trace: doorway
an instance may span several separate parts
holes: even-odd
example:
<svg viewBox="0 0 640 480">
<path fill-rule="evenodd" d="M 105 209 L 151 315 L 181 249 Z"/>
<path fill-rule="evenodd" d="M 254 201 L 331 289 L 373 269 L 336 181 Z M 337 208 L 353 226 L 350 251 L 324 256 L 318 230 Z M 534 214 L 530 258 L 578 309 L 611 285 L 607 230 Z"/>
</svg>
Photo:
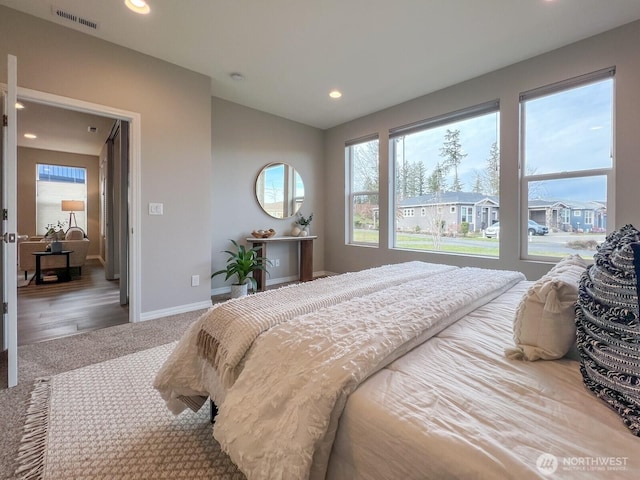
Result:
<svg viewBox="0 0 640 480">
<path fill-rule="evenodd" d="M 128 304 L 127 321 L 134 322 L 140 318 L 139 305 L 139 264 L 136 260 L 140 248 L 138 235 L 140 218 L 136 213 L 138 209 L 140 186 L 139 172 L 140 158 L 140 118 L 139 114 L 114 108 L 18 87 L 18 100 L 60 109 L 67 111 L 94 115 L 106 118 L 114 125 L 118 125 L 121 137 L 120 142 L 120 153 L 127 161 L 121 163 L 120 177 L 123 188 L 117 189 L 120 202 L 118 208 L 119 214 L 118 229 L 113 235 L 118 237 L 112 248 L 114 252 L 117 246 L 119 262 L 118 270 L 120 280 L 124 277 L 123 288 L 120 292 L 120 303 Z M 95 240 L 104 243 L 109 235 L 109 229 L 115 225 L 109 224 L 103 227 Z M 105 181 L 100 179 L 100 187 L 109 189 Z M 107 218 L 102 213 L 99 218 Z"/>
</svg>

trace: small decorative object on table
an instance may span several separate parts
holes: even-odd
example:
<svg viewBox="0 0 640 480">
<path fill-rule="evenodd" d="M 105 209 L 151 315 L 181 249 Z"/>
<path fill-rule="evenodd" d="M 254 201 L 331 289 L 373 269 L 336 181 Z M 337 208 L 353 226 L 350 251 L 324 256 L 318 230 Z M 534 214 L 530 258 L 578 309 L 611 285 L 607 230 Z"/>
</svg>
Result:
<svg viewBox="0 0 640 480">
<path fill-rule="evenodd" d="M 300 213 L 297 214 L 298 218 L 296 220 L 296 226 L 292 229 L 291 234 L 293 236 L 308 236 L 310 233 L 310 224 L 313 218 L 313 212 L 306 218 Z"/>
<path fill-rule="evenodd" d="M 255 230 L 251 232 L 251 235 L 256 238 L 269 238 L 275 235 L 276 231 L 272 228 L 267 230 Z"/>
<path fill-rule="evenodd" d="M 64 228 L 66 221 L 62 222 L 58 220 L 56 224 L 47 224 L 46 228 L 47 230 L 45 234 L 45 239 L 52 240 L 63 240 L 65 237 L 65 233 Z"/>
</svg>

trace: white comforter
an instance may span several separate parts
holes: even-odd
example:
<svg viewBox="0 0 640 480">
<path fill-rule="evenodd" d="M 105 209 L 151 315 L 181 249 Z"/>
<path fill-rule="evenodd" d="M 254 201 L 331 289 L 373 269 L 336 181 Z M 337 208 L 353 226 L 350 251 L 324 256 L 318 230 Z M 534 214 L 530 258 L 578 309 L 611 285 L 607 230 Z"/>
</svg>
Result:
<svg viewBox="0 0 640 480">
<path fill-rule="evenodd" d="M 220 406 L 223 402 L 228 388 L 234 383 L 244 364 L 246 354 L 257 337 L 274 326 L 298 316 L 340 303 L 353 298 L 373 293 L 410 280 L 425 280 L 434 274 L 457 269 L 451 266 L 414 261 L 378 267 L 320 279 L 310 282 L 290 286 L 215 305 L 190 327 L 156 376 L 153 386 L 158 390 L 172 412 L 178 414 L 186 408 L 186 398 L 195 398 L 189 405 L 199 407 L 208 395 Z"/>
<path fill-rule="evenodd" d="M 570 359 L 530 362 L 507 359 L 504 354 L 504 348 L 513 345 L 513 321 L 517 305 L 531 283 L 523 281 L 495 300 L 483 306 L 389 365 L 361 384 L 350 397 L 343 412 L 331 457 L 327 478 L 333 480 L 388 480 L 461 479 L 491 480 L 552 479 L 558 480 L 611 479 L 640 479 L 640 438 L 632 435 L 615 412 L 589 392 L 583 384 L 578 362 Z"/>
<path fill-rule="evenodd" d="M 244 368 L 220 407 L 214 430 L 215 438 L 249 479 L 289 479 L 324 478 L 339 418 L 348 395 L 365 379 L 426 339 L 434 335 L 479 306 L 491 300 L 525 278 L 521 273 L 468 268 L 432 274 L 428 280 L 423 279 L 407 282 L 304 315 L 273 327 L 257 339 L 245 359 Z"/>
</svg>

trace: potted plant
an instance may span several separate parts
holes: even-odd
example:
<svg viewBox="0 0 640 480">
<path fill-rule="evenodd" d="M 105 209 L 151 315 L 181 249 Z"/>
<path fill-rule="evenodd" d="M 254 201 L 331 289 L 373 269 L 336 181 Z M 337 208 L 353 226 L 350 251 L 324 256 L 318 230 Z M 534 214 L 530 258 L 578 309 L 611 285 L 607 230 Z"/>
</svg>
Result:
<svg viewBox="0 0 640 480">
<path fill-rule="evenodd" d="M 236 281 L 231 285 L 231 298 L 237 298 L 247 295 L 248 283 L 250 282 L 252 286 L 252 290 L 255 290 L 257 283 L 256 279 L 252 277 L 252 272 L 259 269 L 268 273 L 266 266 L 271 265 L 271 261 L 264 257 L 259 256 L 260 247 L 255 247 L 248 249 L 243 245 L 239 245 L 236 241 L 230 240 L 237 250 L 233 251 L 227 250 L 223 252 L 228 254 L 227 264 L 225 268 L 215 272 L 210 276 L 212 277 L 222 274 L 226 274 L 225 281 L 234 276 L 236 277 Z"/>
<path fill-rule="evenodd" d="M 310 234 L 310 225 L 313 218 L 313 212 L 308 217 L 304 217 L 301 213 L 297 213 L 297 218 L 295 222 L 297 226 L 293 228 L 292 235 L 295 236 L 306 236 Z"/>
</svg>

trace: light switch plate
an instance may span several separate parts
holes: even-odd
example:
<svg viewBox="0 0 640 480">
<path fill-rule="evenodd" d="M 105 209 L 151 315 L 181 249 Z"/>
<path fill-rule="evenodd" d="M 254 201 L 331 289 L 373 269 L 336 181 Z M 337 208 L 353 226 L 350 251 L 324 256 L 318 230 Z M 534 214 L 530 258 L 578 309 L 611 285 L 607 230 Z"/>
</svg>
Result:
<svg viewBox="0 0 640 480">
<path fill-rule="evenodd" d="M 149 215 L 163 215 L 163 203 L 149 203 Z"/>
</svg>

